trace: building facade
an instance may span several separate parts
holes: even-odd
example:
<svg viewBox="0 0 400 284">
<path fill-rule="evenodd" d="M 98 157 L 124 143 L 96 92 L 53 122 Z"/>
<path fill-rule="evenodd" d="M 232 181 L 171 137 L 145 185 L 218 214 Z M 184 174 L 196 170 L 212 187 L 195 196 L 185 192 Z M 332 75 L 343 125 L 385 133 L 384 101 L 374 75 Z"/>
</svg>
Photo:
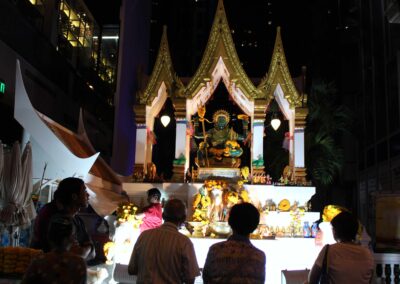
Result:
<svg viewBox="0 0 400 284">
<path fill-rule="evenodd" d="M 116 61 L 110 63 L 111 57 L 117 57 L 116 52 L 105 55 L 105 49 L 113 50 L 98 42 L 102 37 L 102 29 L 96 22 L 83 1 L 66 1 L 26 0 L 10 1 L 1 1 L 0 57 L 2 62 L 0 66 L 0 80 L 5 90 L 0 96 L 1 117 L 3 122 L 0 130 L 2 143 L 10 144 L 17 140 L 27 140 L 30 133 L 23 133 L 23 128 L 13 119 L 16 65 L 18 59 L 21 64 L 23 77 L 32 103 L 37 110 L 69 129 L 76 132 L 80 108 L 82 108 L 88 134 L 97 150 L 101 152 L 104 158 L 108 161 L 111 155 L 113 112 L 113 103 L 112 99 L 115 88 L 115 71 Z M 113 30 L 112 36 L 118 36 L 118 31 Z"/>
</svg>

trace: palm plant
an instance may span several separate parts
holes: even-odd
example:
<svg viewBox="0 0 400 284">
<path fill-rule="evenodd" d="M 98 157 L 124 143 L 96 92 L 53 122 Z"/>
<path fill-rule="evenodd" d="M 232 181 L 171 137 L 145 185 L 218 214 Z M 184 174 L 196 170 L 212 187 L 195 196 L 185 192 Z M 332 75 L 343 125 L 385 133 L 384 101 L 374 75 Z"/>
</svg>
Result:
<svg viewBox="0 0 400 284">
<path fill-rule="evenodd" d="M 334 82 L 317 82 L 312 86 L 308 101 L 309 113 L 307 118 L 306 137 L 306 163 L 308 178 L 317 186 L 327 186 L 332 185 L 342 168 L 344 160 L 343 151 L 342 147 L 338 143 L 342 134 L 349 131 L 352 119 L 350 112 L 345 106 L 339 104 L 336 96 L 337 92 Z"/>
</svg>

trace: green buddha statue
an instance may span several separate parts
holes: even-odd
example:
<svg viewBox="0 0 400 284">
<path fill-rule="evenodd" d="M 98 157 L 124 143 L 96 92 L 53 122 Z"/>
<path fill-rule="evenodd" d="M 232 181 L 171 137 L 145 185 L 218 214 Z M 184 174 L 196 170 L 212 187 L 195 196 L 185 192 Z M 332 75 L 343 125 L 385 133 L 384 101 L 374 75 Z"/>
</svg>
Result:
<svg viewBox="0 0 400 284">
<path fill-rule="evenodd" d="M 194 121 L 195 131 L 195 137 L 198 138 L 205 139 L 200 144 L 197 155 L 198 166 L 205 166 L 210 163 L 205 159 L 211 158 L 218 162 L 222 162 L 224 158 L 238 158 L 243 154 L 243 150 L 238 142 L 239 141 L 243 141 L 247 136 L 248 122 L 248 118 L 245 114 L 237 117 L 243 121 L 243 135 L 239 134 L 233 130 L 233 128 L 229 126 L 230 116 L 228 112 L 224 110 L 217 110 L 213 116 L 213 121 L 214 127 L 206 132 L 200 133 L 198 130 L 198 119 Z M 204 121 L 204 116 L 199 119 Z M 234 166 L 236 167 L 240 165 L 240 159 L 239 161 L 239 165 Z M 233 164 L 237 164 L 236 160 Z M 230 161 L 232 166 L 232 161 Z"/>
</svg>

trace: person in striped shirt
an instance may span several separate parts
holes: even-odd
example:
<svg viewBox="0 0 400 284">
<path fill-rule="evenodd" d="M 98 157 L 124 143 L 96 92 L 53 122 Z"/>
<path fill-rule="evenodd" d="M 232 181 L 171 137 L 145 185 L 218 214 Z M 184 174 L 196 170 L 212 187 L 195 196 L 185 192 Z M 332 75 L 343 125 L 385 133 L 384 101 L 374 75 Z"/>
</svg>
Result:
<svg viewBox="0 0 400 284">
<path fill-rule="evenodd" d="M 165 203 L 163 214 L 164 223 L 160 227 L 144 231 L 139 237 L 134 247 L 128 267 L 128 273 L 132 275 L 137 275 L 137 283 L 169 283 L 173 284 L 182 283 L 194 283 L 195 278 L 201 274 L 198 265 L 193 245 L 190 239 L 178 231 L 179 227 L 183 224 L 186 219 L 186 206 L 180 199 L 171 199 Z"/>
</svg>

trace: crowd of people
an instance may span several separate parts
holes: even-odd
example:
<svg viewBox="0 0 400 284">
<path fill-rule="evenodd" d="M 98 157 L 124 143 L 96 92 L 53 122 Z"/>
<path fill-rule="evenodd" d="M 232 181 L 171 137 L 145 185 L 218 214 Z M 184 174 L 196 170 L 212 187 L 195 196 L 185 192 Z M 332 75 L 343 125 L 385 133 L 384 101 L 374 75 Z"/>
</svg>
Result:
<svg viewBox="0 0 400 284">
<path fill-rule="evenodd" d="M 250 242 L 249 236 L 257 227 L 261 218 L 257 208 L 250 203 L 239 203 L 232 207 L 228 220 L 233 233 L 227 240 L 215 244 L 210 247 L 201 273 L 192 242 L 188 237 L 180 233 L 179 229 L 186 220 L 186 206 L 180 199 L 169 199 L 162 208 L 160 201 L 161 193 L 156 187 L 147 192 L 149 205 L 145 207 L 139 215 L 143 222 L 140 228 L 141 233 L 134 246 L 128 266 L 128 273 L 137 276 L 137 283 L 194 283 L 196 277 L 202 275 L 204 283 L 265 283 L 266 254 L 257 248 Z M 35 221 L 31 246 L 42 250 L 46 253 L 33 260 L 25 274 L 22 283 L 86 283 L 86 274 L 87 262 L 95 257 L 94 246 L 82 220 L 77 214 L 79 210 L 88 206 L 88 196 L 84 182 L 78 178 L 67 178 L 62 180 L 54 194 L 54 200 L 41 209 Z M 371 251 L 355 243 L 359 225 L 357 218 L 351 213 L 346 211 L 338 214 L 331 222 L 333 234 L 337 243 L 323 247 L 315 262 L 305 283 L 323 283 L 324 279 L 328 279 L 326 283 L 371 283 L 374 263 Z"/>
</svg>

